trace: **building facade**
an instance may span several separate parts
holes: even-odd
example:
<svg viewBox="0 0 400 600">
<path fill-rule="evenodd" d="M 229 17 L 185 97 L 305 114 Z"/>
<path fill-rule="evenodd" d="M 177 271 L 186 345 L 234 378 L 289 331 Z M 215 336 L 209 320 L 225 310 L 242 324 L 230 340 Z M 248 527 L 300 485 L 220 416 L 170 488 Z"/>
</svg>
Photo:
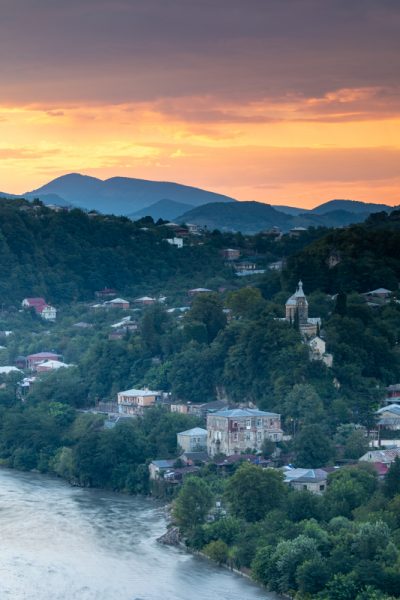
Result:
<svg viewBox="0 0 400 600">
<path fill-rule="evenodd" d="M 321 318 L 310 318 L 308 314 L 308 302 L 304 293 L 302 281 L 300 279 L 296 291 L 287 301 L 285 305 L 285 319 L 291 323 L 295 323 L 298 322 L 299 329 L 302 334 L 308 337 L 316 336 L 319 332 L 319 328 L 321 324 Z"/>
<path fill-rule="evenodd" d="M 207 415 L 207 450 L 210 456 L 221 454 L 229 456 L 243 452 L 250 449 L 260 451 L 265 440 L 270 440 L 276 442 L 281 441 L 283 433 L 281 427 L 281 419 L 279 414 L 261 411 L 256 409 L 229 409 L 215 412 Z"/>
<path fill-rule="evenodd" d="M 207 430 L 202 428 L 196 427 L 189 430 L 184 431 L 177 434 L 177 444 L 181 447 L 184 452 L 200 452 L 205 450 L 207 446 Z"/>
<path fill-rule="evenodd" d="M 161 394 L 160 392 L 143 389 L 129 389 L 118 393 L 117 400 L 119 413 L 133 416 L 138 415 L 143 413 L 143 410 L 149 407 L 154 406 Z"/>
</svg>

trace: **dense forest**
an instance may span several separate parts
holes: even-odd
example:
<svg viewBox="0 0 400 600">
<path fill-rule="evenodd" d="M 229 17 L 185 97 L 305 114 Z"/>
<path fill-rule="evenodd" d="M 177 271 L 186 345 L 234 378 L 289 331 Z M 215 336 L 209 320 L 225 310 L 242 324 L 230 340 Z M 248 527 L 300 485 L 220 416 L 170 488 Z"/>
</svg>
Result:
<svg viewBox="0 0 400 600">
<path fill-rule="evenodd" d="M 141 418 L 125 419 L 110 429 L 105 427 L 104 416 L 87 412 L 99 401 L 114 401 L 119 390 L 144 386 L 169 392 L 175 401 L 208 402 L 222 398 L 232 403 L 250 402 L 262 409 L 280 412 L 284 431 L 292 437 L 279 445 L 281 461 L 308 468 L 353 463 L 368 449 L 365 432 L 375 427 L 375 413 L 388 385 L 400 382 L 400 307 L 398 288 L 400 276 L 400 213 L 372 215 L 365 224 L 339 230 L 311 229 L 297 237 L 274 238 L 267 233 L 250 236 L 213 231 L 188 239 L 180 250 L 163 241 L 171 234 L 163 223 L 149 219 L 133 222 L 123 217 L 90 215 L 78 210 L 55 212 L 38 204 L 17 200 L 0 203 L 0 365 L 13 365 L 20 356 L 51 349 L 72 366 L 40 376 L 22 402 L 15 392 L 24 373 L 0 374 L 0 462 L 8 467 L 52 473 L 79 485 L 102 487 L 129 493 L 149 493 L 148 463 L 155 458 L 179 458 L 175 433 L 203 423 L 197 418 L 168 412 L 164 407 L 149 408 Z M 184 484 L 175 503 L 175 516 L 190 545 L 222 563 L 252 570 L 255 579 L 280 592 L 302 598 L 380 600 L 399 594 L 399 467 L 396 463 L 384 486 L 367 467 L 346 466 L 330 476 L 329 488 L 323 498 L 286 490 L 279 472 L 243 465 L 222 478 L 212 464 Z M 284 320 L 284 305 L 301 277 L 309 304 L 309 316 L 322 318 L 321 333 L 333 358 L 332 368 L 311 356 L 296 324 Z M 105 286 L 114 287 L 131 301 L 139 294 L 166 295 L 165 302 L 125 311 L 93 309 L 94 292 Z M 283 272 L 270 271 L 248 278 L 237 278 L 220 253 L 225 248 L 235 248 L 266 266 L 272 261 L 284 260 Z M 20 302 L 25 296 L 43 295 L 60 309 L 56 323 L 46 323 L 32 311 L 21 311 Z M 370 305 L 361 293 L 383 286 L 393 291 L 390 301 Z M 135 327 L 115 336 L 113 326 L 125 315 Z M 225 510 L 210 525 L 206 518 L 217 500 Z M 189 299 L 187 290 L 198 285 L 214 290 Z M 197 516 L 189 500 L 199 494 L 201 511 Z M 277 448 L 267 444 L 262 453 L 269 459 Z"/>
</svg>

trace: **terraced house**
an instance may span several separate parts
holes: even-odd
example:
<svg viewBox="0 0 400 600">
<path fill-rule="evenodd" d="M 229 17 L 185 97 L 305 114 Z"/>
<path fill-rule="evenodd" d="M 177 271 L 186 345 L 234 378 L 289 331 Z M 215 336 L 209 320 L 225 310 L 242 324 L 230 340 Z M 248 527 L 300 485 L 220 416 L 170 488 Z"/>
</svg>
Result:
<svg viewBox="0 0 400 600">
<path fill-rule="evenodd" d="M 229 456 L 248 450 L 260 451 L 265 440 L 278 441 L 282 440 L 281 418 L 279 414 L 261 411 L 256 409 L 229 409 L 215 412 L 207 415 L 207 451 L 210 456 L 221 454 Z"/>
</svg>

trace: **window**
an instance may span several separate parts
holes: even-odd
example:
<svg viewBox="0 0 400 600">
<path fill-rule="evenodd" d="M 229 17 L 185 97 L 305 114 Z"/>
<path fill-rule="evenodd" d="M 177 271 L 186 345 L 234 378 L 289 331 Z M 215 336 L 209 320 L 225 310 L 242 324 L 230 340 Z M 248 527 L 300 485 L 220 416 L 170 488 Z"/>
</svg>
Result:
<svg viewBox="0 0 400 600">
<path fill-rule="evenodd" d="M 260 427 L 262 426 L 262 420 L 263 419 L 259 418 L 257 420 L 257 426 Z"/>
<path fill-rule="evenodd" d="M 319 490 L 322 491 L 326 490 L 325 489 L 325 485 L 323 484 L 319 486 Z"/>
<path fill-rule="evenodd" d="M 246 427 L 251 427 L 251 419 L 247 419 L 246 422 Z"/>
<path fill-rule="evenodd" d="M 251 435 L 250 433 L 246 433 L 246 441 L 249 441 L 251 439 Z"/>
<path fill-rule="evenodd" d="M 234 441 L 238 441 L 238 434 L 236 433 L 233 434 L 233 439 Z"/>
<path fill-rule="evenodd" d="M 257 440 L 260 441 L 261 441 L 262 437 L 262 432 L 258 431 L 257 434 Z"/>
</svg>

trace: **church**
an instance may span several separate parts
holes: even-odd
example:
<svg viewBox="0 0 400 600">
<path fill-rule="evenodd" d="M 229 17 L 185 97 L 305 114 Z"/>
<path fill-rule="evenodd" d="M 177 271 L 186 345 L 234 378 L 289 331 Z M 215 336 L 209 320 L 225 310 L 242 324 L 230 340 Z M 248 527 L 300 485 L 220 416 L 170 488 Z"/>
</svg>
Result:
<svg viewBox="0 0 400 600">
<path fill-rule="evenodd" d="M 321 325 L 321 318 L 310 318 L 308 315 L 308 302 L 303 290 L 303 286 L 302 281 L 299 281 L 296 291 L 287 301 L 285 306 L 286 310 L 285 319 L 292 323 L 298 323 L 299 329 L 302 334 L 308 337 L 316 336 L 319 332 L 319 329 Z"/>
</svg>

